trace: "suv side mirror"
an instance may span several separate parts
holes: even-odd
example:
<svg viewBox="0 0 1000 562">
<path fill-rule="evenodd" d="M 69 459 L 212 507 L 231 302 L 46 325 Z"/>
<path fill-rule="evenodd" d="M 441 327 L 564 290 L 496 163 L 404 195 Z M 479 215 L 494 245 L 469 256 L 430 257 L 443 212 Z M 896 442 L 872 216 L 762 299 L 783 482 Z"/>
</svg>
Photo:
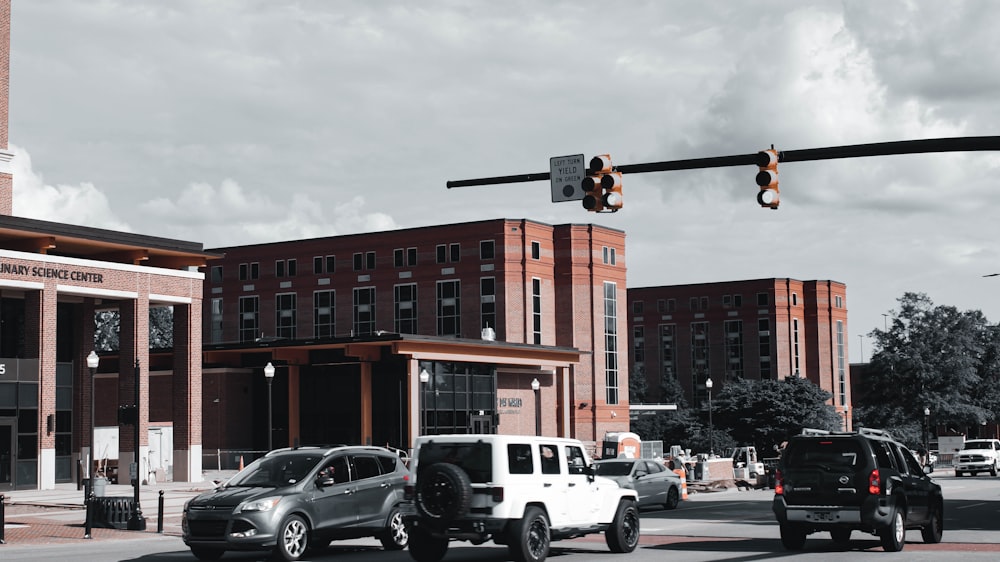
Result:
<svg viewBox="0 0 1000 562">
<path fill-rule="evenodd" d="M 594 482 L 596 473 L 593 463 L 584 467 L 583 471 L 587 478 L 589 482 Z"/>
<path fill-rule="evenodd" d="M 645 476 L 649 473 L 645 470 L 637 470 L 635 473 L 635 478 L 640 478 Z"/>
</svg>

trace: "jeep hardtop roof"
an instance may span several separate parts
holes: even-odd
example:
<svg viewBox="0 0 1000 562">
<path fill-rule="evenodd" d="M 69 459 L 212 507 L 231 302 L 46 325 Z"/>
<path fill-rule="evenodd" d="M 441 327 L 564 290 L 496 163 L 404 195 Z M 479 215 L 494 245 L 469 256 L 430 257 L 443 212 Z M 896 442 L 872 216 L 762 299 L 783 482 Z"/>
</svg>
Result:
<svg viewBox="0 0 1000 562">
<path fill-rule="evenodd" d="M 802 432 L 797 437 L 819 437 L 823 436 L 836 437 L 845 437 L 862 436 L 872 438 L 880 438 L 888 440 L 896 441 L 891 434 L 887 431 L 879 429 L 863 427 L 859 427 L 854 431 L 832 431 L 819 429 L 803 428 Z"/>
</svg>

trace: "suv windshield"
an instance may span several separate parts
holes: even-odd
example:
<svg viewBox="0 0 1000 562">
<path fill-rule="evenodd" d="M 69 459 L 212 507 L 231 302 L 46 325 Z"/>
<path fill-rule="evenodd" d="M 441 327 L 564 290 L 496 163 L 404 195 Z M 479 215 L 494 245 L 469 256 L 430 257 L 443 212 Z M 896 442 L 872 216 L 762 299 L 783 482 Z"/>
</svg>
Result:
<svg viewBox="0 0 1000 562">
<path fill-rule="evenodd" d="M 988 449 L 993 449 L 992 441 L 976 440 L 965 441 L 963 448 L 965 450 Z"/>
<path fill-rule="evenodd" d="M 624 476 L 629 474 L 634 463 L 632 462 L 599 462 L 594 465 L 596 475 L 607 476 Z"/>
<path fill-rule="evenodd" d="M 296 453 L 285 453 L 258 459 L 249 465 L 226 483 L 227 487 L 237 486 L 248 487 L 281 487 L 295 484 L 303 479 L 323 458 L 322 454 L 315 452 L 300 452 Z"/>
<path fill-rule="evenodd" d="M 442 462 L 453 464 L 461 468 L 466 472 L 473 483 L 484 483 L 492 481 L 492 444 L 482 442 L 466 443 L 438 443 L 430 441 L 421 446 L 418 457 L 420 469 L 430 466 L 435 463 Z"/>
<path fill-rule="evenodd" d="M 809 467 L 822 468 L 827 470 L 851 468 L 857 465 L 862 451 L 859 443 L 851 439 L 808 439 L 797 441 L 792 441 L 783 455 L 786 463 L 790 466 L 805 468 Z"/>
</svg>

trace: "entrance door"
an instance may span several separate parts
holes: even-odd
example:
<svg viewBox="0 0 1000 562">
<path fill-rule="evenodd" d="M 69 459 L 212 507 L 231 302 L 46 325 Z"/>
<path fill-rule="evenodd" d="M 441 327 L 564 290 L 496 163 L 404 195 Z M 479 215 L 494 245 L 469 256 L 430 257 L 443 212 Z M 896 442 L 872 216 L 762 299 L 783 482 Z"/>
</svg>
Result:
<svg viewBox="0 0 1000 562">
<path fill-rule="evenodd" d="M 493 429 L 492 416 L 484 415 L 470 415 L 471 429 L 471 433 L 478 434 L 490 434 L 494 433 Z"/>
<path fill-rule="evenodd" d="M 0 422 L 0 490 L 13 489 L 14 445 L 14 422 L 4 420 Z"/>
</svg>

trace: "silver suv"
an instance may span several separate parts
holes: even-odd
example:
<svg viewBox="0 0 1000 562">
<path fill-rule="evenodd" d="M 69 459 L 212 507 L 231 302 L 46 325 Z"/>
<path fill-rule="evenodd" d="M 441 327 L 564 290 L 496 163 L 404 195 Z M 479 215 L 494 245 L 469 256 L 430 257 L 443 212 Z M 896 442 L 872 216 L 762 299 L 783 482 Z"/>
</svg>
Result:
<svg viewBox="0 0 1000 562">
<path fill-rule="evenodd" d="M 613 480 L 595 475 L 591 460 L 581 441 L 566 438 L 481 434 L 418 436 L 411 467 L 414 478 L 406 488 L 407 503 L 402 508 L 410 536 L 409 553 L 416 562 L 437 562 L 444 557 L 451 540 L 463 540 L 478 544 L 490 540 L 499 545 L 506 545 L 514 560 L 540 562 L 547 557 L 551 541 L 603 532 L 611 552 L 632 552 L 639 542 L 640 523 L 635 490 L 622 488 Z"/>
<path fill-rule="evenodd" d="M 308 447 L 276 450 L 253 462 L 220 487 L 192 498 L 184 507 L 182 520 L 183 540 L 197 558 L 204 560 L 217 560 L 228 550 L 272 550 L 277 556 L 286 560 L 299 560 L 311 549 L 325 548 L 332 540 L 375 536 L 387 550 L 398 550 L 407 547 L 408 537 L 399 509 L 408 472 L 399 456 L 388 449 L 365 446 L 336 446 L 324 448 Z"/>
</svg>

